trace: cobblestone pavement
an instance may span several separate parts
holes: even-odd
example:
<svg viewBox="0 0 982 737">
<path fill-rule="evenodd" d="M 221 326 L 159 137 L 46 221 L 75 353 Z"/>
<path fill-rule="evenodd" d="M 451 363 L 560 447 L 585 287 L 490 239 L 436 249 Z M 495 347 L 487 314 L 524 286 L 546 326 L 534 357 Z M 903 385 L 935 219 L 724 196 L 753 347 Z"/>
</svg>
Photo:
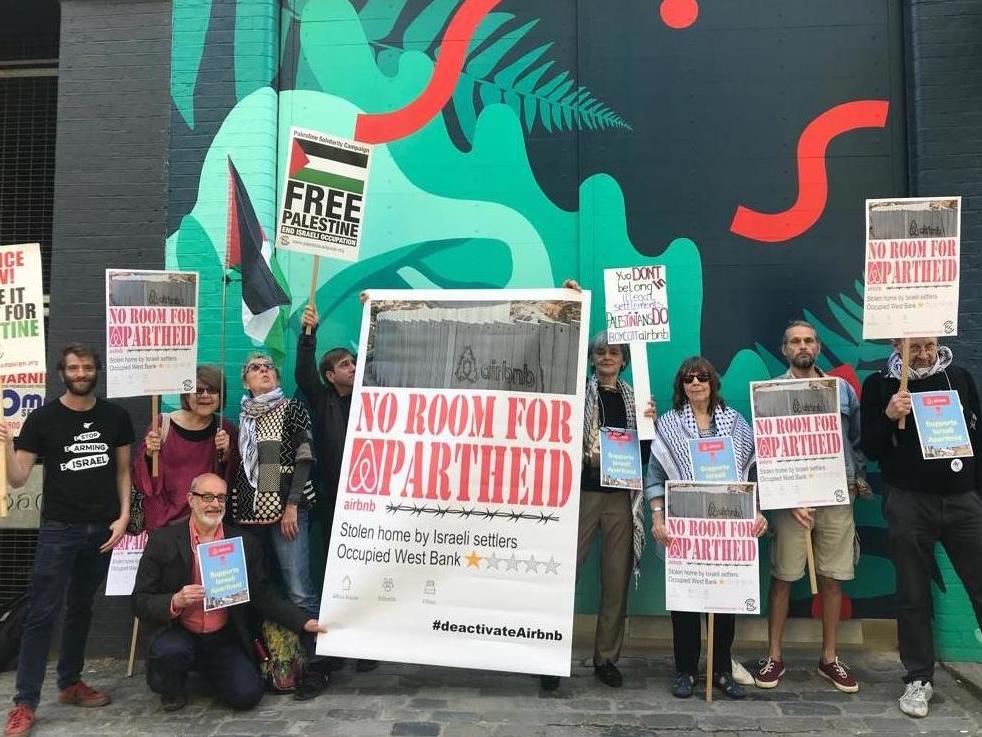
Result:
<svg viewBox="0 0 982 737">
<path fill-rule="evenodd" d="M 123 661 L 103 660 L 92 662 L 85 677 L 90 684 L 108 690 L 115 701 L 105 708 L 86 710 L 55 703 L 53 672 L 49 673 L 34 732 L 35 737 L 66 737 L 159 735 L 168 737 L 290 735 L 346 737 L 403 736 L 434 737 L 621 737 L 712 733 L 717 737 L 777 734 L 810 735 L 982 735 L 982 702 L 974 692 L 939 667 L 930 717 L 915 721 L 900 714 L 895 703 L 901 689 L 899 664 L 894 654 L 857 652 L 844 656 L 863 687 L 858 695 L 841 694 L 815 672 L 814 653 L 787 653 L 788 672 L 778 688 L 766 692 L 752 688 L 745 702 L 728 701 L 719 692 L 711 706 L 699 699 L 677 700 L 667 692 L 672 669 L 670 653 L 660 651 L 621 659 L 625 687 L 611 690 L 597 680 L 581 652 L 572 673 L 553 694 L 539 691 L 537 679 L 524 675 L 383 663 L 374 673 L 354 673 L 350 666 L 336 675 L 330 690 L 311 702 L 297 703 L 288 696 L 267 695 L 255 710 L 235 714 L 214 702 L 201 682 L 188 707 L 175 715 L 162 712 L 157 697 L 146 688 L 141 665 L 134 677 L 127 680 Z M 8 696 L 13 690 L 13 673 L 0 674 L 0 692 Z"/>
</svg>

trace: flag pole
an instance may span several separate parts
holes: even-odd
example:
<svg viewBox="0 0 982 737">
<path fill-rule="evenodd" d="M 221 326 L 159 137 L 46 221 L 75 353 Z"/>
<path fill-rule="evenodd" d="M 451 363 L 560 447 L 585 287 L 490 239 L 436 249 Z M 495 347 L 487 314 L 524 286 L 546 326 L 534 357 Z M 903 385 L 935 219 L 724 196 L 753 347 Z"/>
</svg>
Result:
<svg viewBox="0 0 982 737">
<path fill-rule="evenodd" d="M 308 305 L 316 309 L 316 295 L 320 257 L 319 255 L 315 255 L 313 265 Z M 307 336 L 312 333 L 312 326 L 308 325 L 305 330 Z"/>
<path fill-rule="evenodd" d="M 230 249 L 229 239 L 231 230 L 232 220 L 234 216 L 231 196 L 234 186 L 232 175 L 232 164 L 231 157 L 227 156 L 228 169 L 227 173 L 228 181 L 229 195 L 226 199 L 227 206 L 226 245 L 222 265 L 222 292 L 219 366 L 223 381 L 220 390 L 218 416 L 218 426 L 220 430 L 223 426 L 225 396 L 222 390 L 227 386 L 226 368 L 225 364 L 226 356 L 226 323 L 227 295 L 229 279 L 228 272 L 229 253 Z"/>
<path fill-rule="evenodd" d="M 904 337 L 902 345 L 902 350 L 901 354 L 902 360 L 900 384 L 899 391 L 906 392 L 908 387 L 908 371 L 910 356 L 910 343 L 909 338 Z M 906 428 L 906 416 L 901 416 L 898 422 L 898 428 L 902 430 Z"/>
</svg>

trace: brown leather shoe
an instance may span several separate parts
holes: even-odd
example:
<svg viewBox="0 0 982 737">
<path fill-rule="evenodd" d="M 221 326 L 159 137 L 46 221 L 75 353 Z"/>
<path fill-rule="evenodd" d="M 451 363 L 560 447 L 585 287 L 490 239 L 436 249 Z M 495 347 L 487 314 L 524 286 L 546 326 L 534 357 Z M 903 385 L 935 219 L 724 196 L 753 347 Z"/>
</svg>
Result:
<svg viewBox="0 0 982 737">
<path fill-rule="evenodd" d="M 109 704 L 111 700 L 108 694 L 97 690 L 90 687 L 82 681 L 80 681 L 59 692 L 58 700 L 60 703 L 78 706 L 88 708 L 100 707 Z"/>
</svg>

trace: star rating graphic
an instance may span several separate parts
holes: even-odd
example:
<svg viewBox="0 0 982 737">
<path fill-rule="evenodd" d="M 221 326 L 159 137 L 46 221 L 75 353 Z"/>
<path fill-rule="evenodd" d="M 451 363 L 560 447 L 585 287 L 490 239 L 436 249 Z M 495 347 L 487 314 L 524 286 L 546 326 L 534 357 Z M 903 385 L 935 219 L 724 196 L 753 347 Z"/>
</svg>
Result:
<svg viewBox="0 0 982 737">
<path fill-rule="evenodd" d="M 553 574 L 558 576 L 561 563 L 551 556 L 548 561 L 536 559 L 533 553 L 528 558 L 520 557 L 513 553 L 508 557 L 499 557 L 494 552 L 481 556 L 473 549 L 469 554 L 462 556 L 466 563 L 466 568 L 502 570 L 503 563 L 505 572 L 512 571 L 519 573 L 535 573 L 541 575 Z M 483 560 L 484 566 L 480 565 Z"/>
<path fill-rule="evenodd" d="M 482 559 L 476 552 L 472 550 L 470 555 L 465 556 L 465 560 L 467 560 L 467 564 L 468 568 L 479 568 L 479 564 Z"/>
</svg>

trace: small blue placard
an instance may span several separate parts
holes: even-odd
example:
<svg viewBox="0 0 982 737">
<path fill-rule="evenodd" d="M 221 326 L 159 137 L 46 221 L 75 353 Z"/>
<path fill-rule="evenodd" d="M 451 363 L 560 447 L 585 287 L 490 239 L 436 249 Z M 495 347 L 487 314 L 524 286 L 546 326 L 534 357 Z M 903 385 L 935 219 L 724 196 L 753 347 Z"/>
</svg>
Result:
<svg viewBox="0 0 982 737">
<path fill-rule="evenodd" d="M 248 602 L 250 597 L 247 571 L 242 538 L 236 537 L 203 543 L 197 545 L 197 554 L 202 583 L 205 589 L 204 610 L 209 611 Z"/>
<path fill-rule="evenodd" d="M 690 459 L 693 472 L 693 480 L 697 482 L 730 482 L 739 480 L 737 473 L 732 437 L 727 436 L 718 437 L 704 437 L 689 439 L 689 447 Z"/>
<path fill-rule="evenodd" d="M 619 488 L 635 490 L 641 490 L 643 486 L 642 478 L 640 445 L 636 429 L 600 428 L 600 458 L 601 486 L 609 488 Z"/>
<path fill-rule="evenodd" d="M 970 457 L 974 455 L 959 396 L 956 391 L 946 390 L 933 392 L 916 392 L 911 394 L 913 413 L 916 424 L 924 460 L 939 460 L 963 457 Z"/>
</svg>

